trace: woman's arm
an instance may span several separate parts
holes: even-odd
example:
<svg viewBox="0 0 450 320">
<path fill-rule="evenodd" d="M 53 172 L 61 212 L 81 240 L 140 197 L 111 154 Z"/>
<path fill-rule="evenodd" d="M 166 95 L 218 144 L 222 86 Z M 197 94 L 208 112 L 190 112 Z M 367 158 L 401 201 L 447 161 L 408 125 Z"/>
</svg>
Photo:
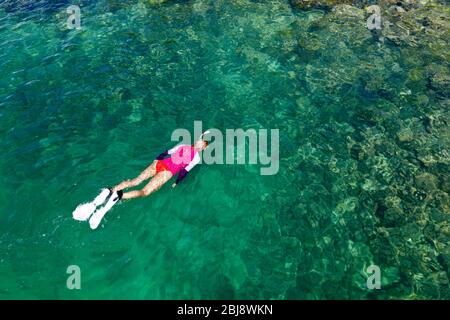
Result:
<svg viewBox="0 0 450 320">
<path fill-rule="evenodd" d="M 178 145 L 170 149 L 165 151 L 156 157 L 157 160 L 162 160 L 168 155 L 170 155 L 176 152 L 179 148 L 183 146 L 188 146 L 184 144 L 180 144 L 182 145 Z"/>
<path fill-rule="evenodd" d="M 169 154 L 167 150 L 165 151 L 156 157 L 156 160 L 163 160 L 165 157 L 166 156 Z"/>
<path fill-rule="evenodd" d="M 174 187 L 185 178 L 189 171 L 196 165 L 200 162 L 200 157 L 198 153 L 197 153 L 193 159 L 186 167 L 186 168 L 180 170 L 177 177 L 176 182 L 171 186 Z"/>
</svg>

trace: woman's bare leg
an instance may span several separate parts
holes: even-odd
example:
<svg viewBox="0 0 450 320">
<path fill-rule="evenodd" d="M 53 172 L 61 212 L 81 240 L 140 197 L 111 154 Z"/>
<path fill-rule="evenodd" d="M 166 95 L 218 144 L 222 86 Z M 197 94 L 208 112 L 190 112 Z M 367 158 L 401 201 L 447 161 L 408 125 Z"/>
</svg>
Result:
<svg viewBox="0 0 450 320">
<path fill-rule="evenodd" d="M 122 199 L 130 199 L 134 198 L 147 196 L 156 191 L 163 185 L 172 178 L 173 174 L 169 171 L 160 171 L 162 172 L 157 173 L 142 190 L 138 190 L 127 192 L 123 194 Z"/>
<path fill-rule="evenodd" d="M 121 190 L 139 185 L 140 184 L 145 180 L 146 180 L 152 177 L 156 174 L 156 166 L 157 160 L 155 160 L 152 164 L 145 169 L 139 176 L 135 178 L 130 180 L 126 180 L 115 186 L 112 190 L 115 191 Z"/>
</svg>

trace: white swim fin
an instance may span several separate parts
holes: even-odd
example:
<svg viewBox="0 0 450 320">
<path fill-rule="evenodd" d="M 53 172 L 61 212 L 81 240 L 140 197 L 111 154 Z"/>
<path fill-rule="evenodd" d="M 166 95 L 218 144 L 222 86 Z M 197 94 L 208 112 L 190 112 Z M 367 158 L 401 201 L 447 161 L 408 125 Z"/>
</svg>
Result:
<svg viewBox="0 0 450 320">
<path fill-rule="evenodd" d="M 101 208 L 96 211 L 95 212 L 90 219 L 89 222 L 91 229 L 96 229 L 100 223 L 105 214 L 121 199 L 123 193 L 122 191 L 118 191 L 113 193 L 108 201 L 105 206 Z"/>
<path fill-rule="evenodd" d="M 88 220 L 89 218 L 94 212 L 97 207 L 98 206 L 104 203 L 107 198 L 111 193 L 110 189 L 103 188 L 100 193 L 92 202 L 81 204 L 73 211 L 73 217 L 75 220 L 84 221 Z"/>
</svg>

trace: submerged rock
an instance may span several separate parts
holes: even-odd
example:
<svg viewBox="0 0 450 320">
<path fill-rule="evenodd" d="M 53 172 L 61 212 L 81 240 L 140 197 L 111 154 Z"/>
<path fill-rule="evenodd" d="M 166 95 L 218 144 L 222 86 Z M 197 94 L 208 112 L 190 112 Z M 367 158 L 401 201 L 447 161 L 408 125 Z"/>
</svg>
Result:
<svg viewBox="0 0 450 320">
<path fill-rule="evenodd" d="M 418 174 L 415 178 L 415 182 L 418 187 L 426 191 L 430 192 L 436 190 L 438 184 L 438 180 L 437 177 L 429 173 L 425 173 Z"/>
<path fill-rule="evenodd" d="M 400 142 L 409 142 L 413 140 L 414 139 L 414 135 L 413 131 L 409 128 L 404 128 L 397 132 L 397 137 Z"/>
<path fill-rule="evenodd" d="M 296 8 L 302 9 L 319 8 L 330 8 L 336 5 L 341 4 L 350 4 L 354 2 L 354 0 L 290 0 L 291 5 Z"/>
<path fill-rule="evenodd" d="M 146 0 L 149 4 L 153 5 L 158 4 L 162 4 L 169 1 L 170 0 Z"/>
<path fill-rule="evenodd" d="M 445 66 L 439 66 L 437 67 L 433 66 L 428 70 L 429 76 L 429 81 L 430 87 L 434 89 L 437 93 L 446 97 L 450 97 L 450 69 Z"/>
<path fill-rule="evenodd" d="M 357 7 L 349 5 L 344 3 L 345 4 L 339 4 L 333 7 L 332 12 L 333 10 L 333 13 L 340 16 L 355 17 L 363 20 L 364 18 L 364 10 L 361 9 Z"/>
</svg>

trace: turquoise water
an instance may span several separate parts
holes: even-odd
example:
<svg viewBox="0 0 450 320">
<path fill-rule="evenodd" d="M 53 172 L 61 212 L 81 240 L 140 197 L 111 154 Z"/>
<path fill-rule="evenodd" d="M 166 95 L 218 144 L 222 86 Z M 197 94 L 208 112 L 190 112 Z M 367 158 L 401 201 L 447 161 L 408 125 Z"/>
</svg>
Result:
<svg viewBox="0 0 450 320">
<path fill-rule="evenodd" d="M 287 1 L 170 1 L 159 6 L 142 1 L 81 1 L 81 30 L 67 30 L 65 4 L 23 7 L 0 1 L 0 125 L 2 154 L 0 161 L 0 299 L 336 299 L 448 299 L 450 251 L 449 188 L 449 65 L 447 29 L 414 34 L 414 40 L 380 36 L 365 27 L 366 14 L 360 8 L 298 10 Z M 96 231 L 70 217 L 78 203 L 91 200 L 101 189 L 137 175 L 163 150 L 176 144 L 169 139 L 174 128 L 186 128 L 192 132 L 194 120 L 202 120 L 204 128 L 280 129 L 280 171 L 274 176 L 261 176 L 257 165 L 200 165 L 174 190 L 168 185 L 150 197 L 126 202 L 114 207 Z M 382 290 L 367 289 L 365 269 L 373 263 L 382 268 Z M 81 290 L 66 289 L 67 266 L 78 265 L 81 269 Z M 432 26 L 448 23 L 448 6 L 433 8 L 438 15 Z"/>
</svg>

